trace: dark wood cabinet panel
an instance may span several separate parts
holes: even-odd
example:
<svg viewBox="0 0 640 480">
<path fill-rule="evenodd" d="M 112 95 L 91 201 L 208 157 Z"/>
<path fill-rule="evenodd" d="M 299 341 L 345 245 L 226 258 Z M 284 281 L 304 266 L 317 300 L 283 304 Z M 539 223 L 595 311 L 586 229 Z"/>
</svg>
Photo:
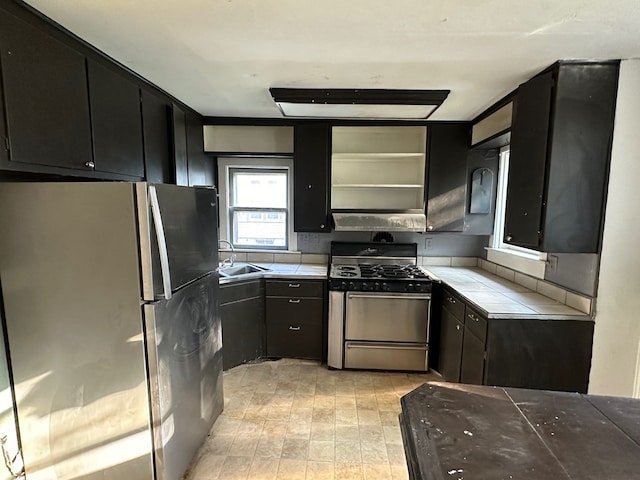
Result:
<svg viewBox="0 0 640 480">
<path fill-rule="evenodd" d="M 514 105 L 509 167 L 509 173 L 505 219 L 505 242 L 524 247 L 535 248 L 539 246 L 542 210 L 547 153 L 547 145 L 551 107 L 551 97 L 553 82 L 552 72 L 548 72 L 532 79 L 519 87 Z"/>
<path fill-rule="evenodd" d="M 586 393 L 589 379 L 594 324 L 590 321 L 568 320 L 490 320 L 488 330 L 485 384 L 493 385 Z"/>
<path fill-rule="evenodd" d="M 138 86 L 132 83 L 118 73 L 92 60 L 87 60 L 87 72 L 88 76 L 95 170 L 105 172 L 117 173 L 139 177 L 144 177 L 143 144 L 140 93 Z"/>
<path fill-rule="evenodd" d="M 473 334 L 469 326 L 465 322 L 465 330 L 462 349 L 462 357 L 460 371 L 460 383 L 476 384 L 479 385 L 483 384 L 485 346 L 484 340 L 479 338 Z"/>
<path fill-rule="evenodd" d="M 588 63 L 580 62 L 560 62 L 547 71 L 535 77 L 519 87 L 514 106 L 505 226 L 505 241 L 511 244 L 553 253 L 595 253 L 599 251 L 613 129 L 619 62 Z"/>
<path fill-rule="evenodd" d="M 89 105 L 85 60 L 83 55 L 29 24 L 11 15 L 2 12 L 0 16 L 0 55 L 11 162 L 61 167 L 72 169 L 85 169 L 91 172 L 92 152 Z"/>
<path fill-rule="evenodd" d="M 203 125 L 201 116 L 191 112 L 186 112 L 186 133 L 189 186 L 215 186 L 215 168 L 213 159 L 205 155 L 204 150 Z"/>
<path fill-rule="evenodd" d="M 267 280 L 266 285 L 266 349 L 268 357 L 287 357 L 321 359 L 324 354 L 323 350 L 326 343 L 325 298 L 325 282 L 319 281 L 277 280 Z"/>
<path fill-rule="evenodd" d="M 439 346 L 439 358 L 438 363 L 440 372 L 446 381 L 456 382 L 460 381 L 460 373 L 462 354 L 464 330 L 463 324 L 446 308 L 442 308 L 441 315 Z"/>
<path fill-rule="evenodd" d="M 428 127 L 427 189 L 426 210 L 428 231 L 448 231 L 463 232 L 464 222 L 466 208 L 467 164 L 467 159 L 469 152 L 471 127 L 469 123 L 448 123 L 444 124 L 433 124 Z"/>
<path fill-rule="evenodd" d="M 5 164 L 9 161 L 8 140 L 6 129 L 5 116 L 4 96 L 3 92 L 2 83 L 2 78 L 0 74 L 0 167 Z M 0 62 L 0 72 L 2 66 Z"/>
<path fill-rule="evenodd" d="M 171 123 L 172 129 L 172 149 L 173 157 L 174 177 L 176 185 L 181 185 L 185 186 L 189 184 L 188 163 L 186 125 L 186 114 L 181 108 L 172 103 L 172 119 Z"/>
<path fill-rule="evenodd" d="M 141 94 L 142 102 L 143 137 L 145 164 L 145 178 L 148 182 L 157 183 L 173 183 L 172 162 L 171 148 L 172 148 L 170 123 L 171 103 L 143 89 Z"/>
<path fill-rule="evenodd" d="M 294 131 L 294 231 L 299 232 L 330 232 L 328 183 L 329 182 L 330 146 L 330 126 L 326 123 L 311 123 L 313 124 L 296 125 Z"/>
<path fill-rule="evenodd" d="M 264 301 L 262 281 L 256 281 L 221 285 L 220 290 L 221 305 L 220 312 L 222 323 L 223 353 L 223 370 L 261 358 L 267 353 L 265 344 L 266 332 L 264 317 Z"/>
</svg>

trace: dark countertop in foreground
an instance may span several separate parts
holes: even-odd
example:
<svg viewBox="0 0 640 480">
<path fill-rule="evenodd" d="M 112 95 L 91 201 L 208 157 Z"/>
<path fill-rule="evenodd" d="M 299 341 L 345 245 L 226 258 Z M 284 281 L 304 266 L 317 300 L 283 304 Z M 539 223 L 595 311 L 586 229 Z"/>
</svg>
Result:
<svg viewBox="0 0 640 480">
<path fill-rule="evenodd" d="M 478 268 L 470 267 L 426 267 L 422 268 L 430 275 L 448 285 L 489 318 L 567 320 L 593 320 L 590 316 L 525 287 Z"/>
<path fill-rule="evenodd" d="M 450 480 L 524 479 L 528 480 L 569 479 L 592 480 L 640 478 L 640 400 L 571 393 L 431 382 L 420 387 L 401 398 L 402 413 L 400 421 L 410 477 L 414 480 Z"/>
</svg>

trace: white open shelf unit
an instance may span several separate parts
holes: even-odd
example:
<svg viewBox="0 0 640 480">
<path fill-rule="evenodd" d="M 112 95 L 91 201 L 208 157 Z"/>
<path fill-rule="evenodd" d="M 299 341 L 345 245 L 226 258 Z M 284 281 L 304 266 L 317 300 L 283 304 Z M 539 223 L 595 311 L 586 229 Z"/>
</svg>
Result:
<svg viewBox="0 0 640 480">
<path fill-rule="evenodd" d="M 426 126 L 371 127 L 332 127 L 332 160 L 331 209 L 392 209 L 397 210 L 422 209 L 424 200 L 425 159 L 426 153 Z"/>
</svg>

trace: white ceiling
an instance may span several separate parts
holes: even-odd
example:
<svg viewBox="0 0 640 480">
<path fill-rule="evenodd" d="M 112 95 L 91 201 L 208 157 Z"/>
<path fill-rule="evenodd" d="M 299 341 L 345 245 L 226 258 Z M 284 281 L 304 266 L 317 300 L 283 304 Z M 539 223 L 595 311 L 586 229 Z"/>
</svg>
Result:
<svg viewBox="0 0 640 480">
<path fill-rule="evenodd" d="M 603 59 L 640 57 L 640 1 L 632 0 L 208 0 L 26 0 L 32 6 L 202 114 L 211 116 L 282 117 L 267 91 L 270 87 L 448 89 L 452 92 L 431 120 L 470 120 L 527 79 L 559 59 Z"/>
</svg>

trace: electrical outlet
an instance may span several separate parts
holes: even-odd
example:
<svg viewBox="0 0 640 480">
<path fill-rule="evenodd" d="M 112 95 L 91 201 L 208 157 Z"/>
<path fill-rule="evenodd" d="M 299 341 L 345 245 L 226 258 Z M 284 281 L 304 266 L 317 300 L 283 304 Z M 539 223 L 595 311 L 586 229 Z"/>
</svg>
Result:
<svg viewBox="0 0 640 480">
<path fill-rule="evenodd" d="M 549 273 L 554 273 L 557 271 L 558 257 L 555 255 L 548 255 L 546 263 L 547 269 L 545 270 Z"/>
<path fill-rule="evenodd" d="M 425 249 L 430 249 L 432 245 L 432 238 L 426 238 L 425 241 Z"/>
</svg>

